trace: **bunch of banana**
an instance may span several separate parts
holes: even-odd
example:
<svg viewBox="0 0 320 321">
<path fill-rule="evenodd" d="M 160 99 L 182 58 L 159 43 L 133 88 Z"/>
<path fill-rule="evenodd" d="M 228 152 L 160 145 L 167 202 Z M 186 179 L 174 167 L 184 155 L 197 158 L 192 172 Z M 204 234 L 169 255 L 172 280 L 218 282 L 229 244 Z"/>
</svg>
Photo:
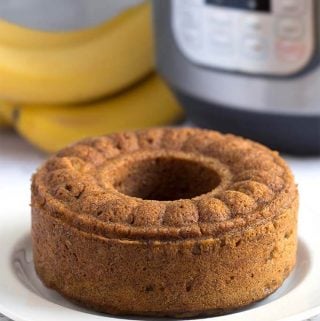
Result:
<svg viewBox="0 0 320 321">
<path fill-rule="evenodd" d="M 0 114 L 0 131 L 2 128 L 6 128 L 10 126 L 9 122 L 7 120 L 4 116 Z"/>
<path fill-rule="evenodd" d="M 173 96 L 158 76 L 154 74 L 150 76 L 130 89 L 108 98 L 81 105 L 65 106 L 36 105 L 30 104 L 19 106 L 15 104 L 0 104 L 0 111 L 6 118 L 9 122 L 13 123 L 16 129 L 33 144 L 45 151 L 50 152 L 56 151 L 76 140 L 89 136 L 96 135 L 101 135 L 116 131 L 128 129 L 136 129 L 146 127 L 159 126 L 177 121 L 182 117 L 182 111 Z"/>
<path fill-rule="evenodd" d="M 153 50 L 153 42 L 151 28 L 151 13 L 149 1 L 127 10 L 104 24 L 87 30 L 61 33 L 52 33 L 30 30 L 0 21 L 0 114 L 20 133 L 32 143 L 45 151 L 53 152 L 83 137 L 106 134 L 115 131 L 165 125 L 182 119 L 182 111 L 169 90 L 154 71 Z"/>
<path fill-rule="evenodd" d="M 28 103 L 69 103 L 85 101 L 114 93 L 144 77 L 152 71 L 154 67 L 150 4 L 146 2 L 140 5 L 128 9 L 117 16 L 101 25 L 80 31 L 58 32 L 47 32 L 28 29 L 0 20 L 0 98 L 10 101 Z"/>
</svg>

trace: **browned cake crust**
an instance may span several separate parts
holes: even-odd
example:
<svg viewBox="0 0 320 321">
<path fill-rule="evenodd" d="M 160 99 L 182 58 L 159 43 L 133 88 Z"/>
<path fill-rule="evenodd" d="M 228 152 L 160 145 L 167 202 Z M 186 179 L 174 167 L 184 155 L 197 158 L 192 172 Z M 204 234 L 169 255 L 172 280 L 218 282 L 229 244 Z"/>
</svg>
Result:
<svg viewBox="0 0 320 321">
<path fill-rule="evenodd" d="M 32 229 L 34 260 L 37 273 L 46 285 L 76 302 L 99 311 L 115 314 L 131 314 L 181 317 L 214 314 L 244 306 L 266 297 L 280 286 L 294 266 L 296 257 L 298 195 L 292 174 L 285 163 L 276 153 L 254 142 L 237 137 L 206 130 L 184 128 L 175 130 L 171 128 L 122 133 L 85 140 L 65 149 L 47 161 L 33 177 L 32 192 Z"/>
</svg>

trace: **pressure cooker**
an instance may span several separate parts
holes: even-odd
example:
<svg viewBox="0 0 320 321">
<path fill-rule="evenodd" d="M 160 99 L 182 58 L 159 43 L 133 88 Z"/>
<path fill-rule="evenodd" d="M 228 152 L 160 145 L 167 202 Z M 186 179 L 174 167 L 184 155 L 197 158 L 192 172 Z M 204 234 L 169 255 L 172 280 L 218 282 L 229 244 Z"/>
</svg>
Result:
<svg viewBox="0 0 320 321">
<path fill-rule="evenodd" d="M 298 154 L 320 154 L 320 88 L 319 39 L 320 4 L 315 0 L 153 0 L 157 56 L 157 63 L 159 71 L 166 80 L 187 112 L 190 119 L 198 125 L 240 135 L 254 139 L 280 151 Z"/>
</svg>

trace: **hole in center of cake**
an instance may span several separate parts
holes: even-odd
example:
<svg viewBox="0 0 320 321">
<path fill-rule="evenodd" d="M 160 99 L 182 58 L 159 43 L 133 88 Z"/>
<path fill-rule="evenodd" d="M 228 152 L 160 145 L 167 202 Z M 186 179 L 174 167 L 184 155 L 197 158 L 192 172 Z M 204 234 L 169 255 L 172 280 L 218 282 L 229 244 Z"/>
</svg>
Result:
<svg viewBox="0 0 320 321">
<path fill-rule="evenodd" d="M 169 201 L 183 199 L 189 199 L 209 192 L 216 188 L 220 183 L 221 179 L 218 173 L 210 167 L 196 161 L 171 157 L 157 157 L 157 158 L 138 160 L 132 161 L 122 165 L 117 170 L 114 176 L 113 186 L 120 192 L 127 195 L 148 200 Z"/>
</svg>

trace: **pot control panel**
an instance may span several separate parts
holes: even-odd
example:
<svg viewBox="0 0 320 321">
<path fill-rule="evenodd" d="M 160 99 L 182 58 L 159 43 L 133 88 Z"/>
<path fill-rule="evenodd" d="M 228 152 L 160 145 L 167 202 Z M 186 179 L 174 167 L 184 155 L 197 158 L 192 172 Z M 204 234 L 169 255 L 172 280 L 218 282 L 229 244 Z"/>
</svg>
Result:
<svg viewBox="0 0 320 321">
<path fill-rule="evenodd" d="M 174 36 L 179 47 L 185 56 L 193 62 L 204 66 L 255 74 L 265 74 L 279 76 L 291 75 L 302 70 L 309 63 L 315 49 L 315 35 L 314 0 L 172 0 L 172 25 Z"/>
</svg>

